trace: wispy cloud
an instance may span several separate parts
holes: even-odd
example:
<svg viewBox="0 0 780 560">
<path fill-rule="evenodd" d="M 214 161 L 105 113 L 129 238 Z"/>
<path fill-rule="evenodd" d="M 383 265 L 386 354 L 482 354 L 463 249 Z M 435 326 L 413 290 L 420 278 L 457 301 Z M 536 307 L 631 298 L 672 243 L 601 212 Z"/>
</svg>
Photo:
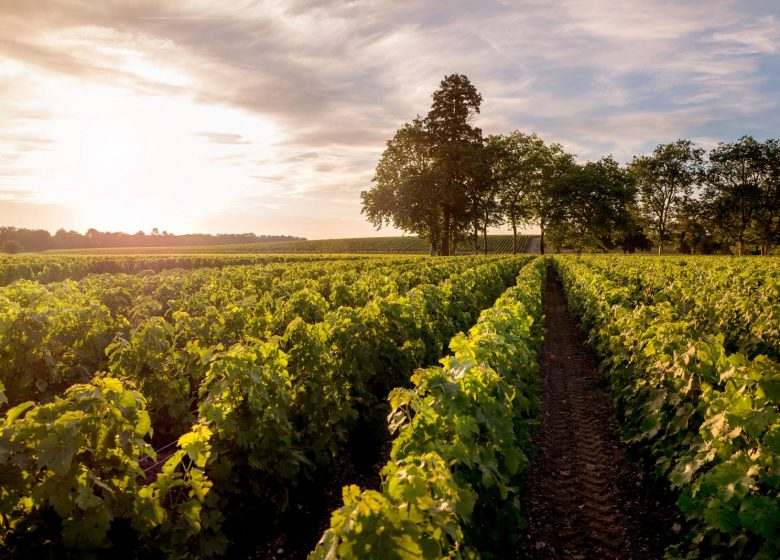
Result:
<svg viewBox="0 0 780 560">
<path fill-rule="evenodd" d="M 102 199 L 133 204 L 127 227 L 248 229 L 267 234 L 263 227 L 316 237 L 365 234 L 372 230 L 360 215 L 359 192 L 368 187 L 386 140 L 406 121 L 428 110 L 431 94 L 445 74 L 466 73 L 486 99 L 478 123 L 486 133 L 532 130 L 589 160 L 611 153 L 622 160 L 678 137 L 729 140 L 745 134 L 775 137 L 780 126 L 777 70 L 780 60 L 780 5 L 760 0 L 692 0 L 688 2 L 627 0 L 617 9 L 611 0 L 450 1 L 445 10 L 439 2 L 269 0 L 255 3 L 184 0 L 95 3 L 87 0 L 54 0 L 50 2 L 0 2 L 0 191 L 30 193 L 38 203 L 72 204 L 63 193 L 73 190 L 82 209 L 73 211 L 85 228 L 119 218 L 117 207 L 96 203 Z M 38 224 L 29 211 L 27 224 L 54 228 L 60 225 L 48 213 Z M 15 194 L 3 196 L 0 207 L 21 204 Z M 97 163 L 84 154 L 98 151 Z"/>
<path fill-rule="evenodd" d="M 211 142 L 219 144 L 228 144 L 232 145 L 241 144 L 252 144 L 248 140 L 239 134 L 210 132 L 201 131 L 196 133 L 196 135 L 204 138 Z"/>
</svg>

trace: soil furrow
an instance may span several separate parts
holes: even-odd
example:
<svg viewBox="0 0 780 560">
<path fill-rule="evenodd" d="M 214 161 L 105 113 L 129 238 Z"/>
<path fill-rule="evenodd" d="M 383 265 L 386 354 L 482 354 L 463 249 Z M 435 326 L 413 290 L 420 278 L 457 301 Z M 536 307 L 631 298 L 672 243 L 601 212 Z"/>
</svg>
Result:
<svg viewBox="0 0 780 560">
<path fill-rule="evenodd" d="M 525 559 L 660 559 L 677 516 L 667 496 L 657 496 L 626 458 L 612 412 L 610 395 L 598 370 L 595 358 L 585 345 L 584 339 L 569 311 L 560 283 L 553 270 L 549 268 L 544 302 L 545 322 L 545 338 L 540 359 L 540 428 L 535 439 L 539 452 L 527 478 L 523 501 L 528 525 L 520 531 L 518 557 Z"/>
</svg>

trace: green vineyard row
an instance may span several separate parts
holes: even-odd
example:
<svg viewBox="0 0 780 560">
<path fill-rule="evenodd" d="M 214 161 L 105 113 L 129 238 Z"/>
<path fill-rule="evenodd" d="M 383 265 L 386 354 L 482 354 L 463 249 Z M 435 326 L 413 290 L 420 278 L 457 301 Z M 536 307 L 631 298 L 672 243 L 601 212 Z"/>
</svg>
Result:
<svg viewBox="0 0 780 560">
<path fill-rule="evenodd" d="M 378 492 L 349 486 L 311 558 L 371 558 L 390 550 L 419 558 L 507 556 L 522 522 L 517 497 L 531 452 L 530 435 L 536 423 L 536 356 L 541 338 L 541 299 L 545 261 L 528 256 L 421 259 L 417 257 L 291 261 L 130 274 L 100 274 L 45 284 L 22 279 L 0 288 L 0 490 L 0 551 L 28 557 L 90 556 L 120 549 L 135 557 L 218 557 L 226 554 L 253 555 L 259 542 L 272 542 L 274 526 L 328 481 L 352 442 L 380 441 L 388 426 L 395 436 Z M 579 316 L 614 393 L 617 414 L 633 454 L 675 493 L 684 521 L 679 542 L 667 550 L 671 558 L 777 558 L 780 554 L 780 262 L 776 259 L 586 256 L 553 257 L 573 312 Z"/>
<path fill-rule="evenodd" d="M 196 368 L 216 345 L 228 346 L 247 337 L 261 338 L 280 334 L 296 315 L 311 323 L 322 319 L 325 313 L 340 306 L 361 307 L 377 296 L 401 295 L 419 284 L 439 283 L 453 274 L 474 265 L 475 260 L 459 259 L 442 262 L 408 258 L 389 261 L 382 259 L 283 264 L 186 271 L 174 270 L 152 275 L 93 275 L 76 282 L 53 283 L 42 287 L 39 283 L 20 281 L 0 289 L 3 313 L 0 319 L 0 380 L 5 382 L 11 405 L 26 400 L 39 400 L 58 393 L 74 383 L 87 382 L 95 371 L 129 369 L 128 374 L 142 379 L 164 366 L 169 378 L 182 380 L 176 369 Z M 145 392 L 172 391 L 172 385 Z M 158 431 L 166 432 L 166 427 L 155 421 Z"/>
<path fill-rule="evenodd" d="M 748 558 L 764 560 L 780 557 L 780 368 L 777 363 L 780 322 L 780 264 L 777 260 L 672 258 L 662 259 L 602 257 L 554 258 L 573 312 L 580 317 L 611 385 L 626 438 L 648 469 L 672 488 L 687 525 L 681 533 L 683 540 L 666 551 L 674 558 Z"/>
<path fill-rule="evenodd" d="M 21 279 L 46 283 L 62 281 L 69 279 L 78 280 L 92 274 L 121 274 L 155 273 L 171 269 L 189 269 L 246 265 L 259 265 L 275 263 L 295 263 L 342 259 L 347 260 L 365 258 L 355 255 L 303 255 L 201 254 L 162 255 L 144 254 L 122 255 L 34 255 L 0 256 L 0 287 Z"/>
<path fill-rule="evenodd" d="M 390 428 L 396 435 L 380 492 L 351 486 L 343 488 L 344 506 L 332 514 L 331 524 L 310 559 L 426 558 L 476 558 L 482 548 L 495 551 L 505 544 L 509 553 L 520 519 L 518 480 L 528 466 L 531 429 L 536 423 L 538 404 L 536 395 L 537 354 L 541 341 L 541 298 L 546 263 L 540 258 L 520 271 L 515 286 L 506 291 L 491 308 L 482 312 L 478 321 L 467 333 L 458 333 L 449 344 L 453 353 L 440 361 L 443 366 L 417 370 L 412 377 L 413 388 L 396 388 L 390 395 L 392 410 L 388 418 Z"/>
<path fill-rule="evenodd" d="M 12 406 L 6 413 L 0 433 L 0 544 L 11 552 L 32 555 L 94 552 L 109 547 L 128 547 L 139 556 L 154 554 L 172 557 L 221 555 L 256 529 L 254 522 L 275 517 L 294 505 L 302 483 L 326 473 L 356 427 L 385 417 L 387 390 L 407 383 L 411 370 L 438 361 L 450 337 L 473 324 L 480 310 L 490 306 L 531 257 L 433 260 L 410 259 L 315 263 L 166 272 L 154 276 L 104 275 L 46 285 L 20 281 L 2 289 L 2 380 Z M 173 440 L 161 449 L 160 431 Z"/>
</svg>

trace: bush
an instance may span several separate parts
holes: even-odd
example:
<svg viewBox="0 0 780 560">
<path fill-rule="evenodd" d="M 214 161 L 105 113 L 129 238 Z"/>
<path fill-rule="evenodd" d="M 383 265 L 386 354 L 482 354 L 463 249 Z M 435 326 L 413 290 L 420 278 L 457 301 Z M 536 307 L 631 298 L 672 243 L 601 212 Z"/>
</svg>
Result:
<svg viewBox="0 0 780 560">
<path fill-rule="evenodd" d="M 24 249 L 19 242 L 15 240 L 5 240 L 0 246 L 0 252 L 11 254 L 15 254 L 20 252 Z"/>
</svg>

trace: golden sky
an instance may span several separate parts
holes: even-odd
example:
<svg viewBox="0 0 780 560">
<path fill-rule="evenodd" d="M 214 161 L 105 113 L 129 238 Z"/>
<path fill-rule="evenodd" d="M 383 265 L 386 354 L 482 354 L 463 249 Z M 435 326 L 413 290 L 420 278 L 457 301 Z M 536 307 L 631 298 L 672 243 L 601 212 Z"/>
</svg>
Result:
<svg viewBox="0 0 780 560">
<path fill-rule="evenodd" d="M 431 95 L 445 73 L 466 73 L 485 98 L 479 123 L 485 132 L 534 131 L 576 153 L 582 161 L 613 153 L 621 162 L 660 143 L 688 136 L 706 147 L 750 133 L 760 137 L 778 137 L 780 19 L 777 1 L 692 0 L 688 2 L 627 0 L 618 12 L 609 0 L 442 2 L 408 1 L 188 1 L 0 0 L 0 226 L 144 231 L 281 233 L 316 238 L 394 234 L 393 230 L 374 231 L 360 214 L 359 191 L 367 189 L 385 141 L 406 121 L 428 110 Z"/>
</svg>

